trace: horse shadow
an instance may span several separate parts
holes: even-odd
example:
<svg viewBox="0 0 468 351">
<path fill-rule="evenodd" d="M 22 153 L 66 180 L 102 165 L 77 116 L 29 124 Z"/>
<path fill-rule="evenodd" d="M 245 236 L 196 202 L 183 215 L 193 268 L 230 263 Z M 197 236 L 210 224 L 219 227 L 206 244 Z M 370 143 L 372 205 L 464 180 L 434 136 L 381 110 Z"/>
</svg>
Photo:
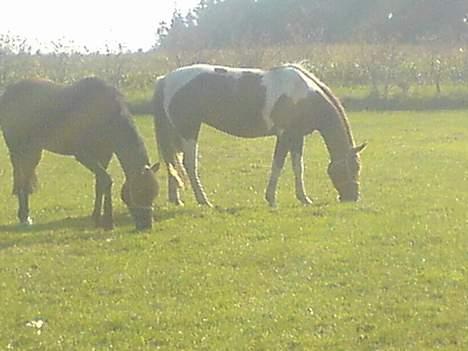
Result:
<svg viewBox="0 0 468 351">
<path fill-rule="evenodd" d="M 107 231 L 94 225 L 91 216 L 86 216 L 68 217 L 41 223 L 39 222 L 29 226 L 14 224 L 0 225 L 0 234 L 10 234 L 5 237 L 0 239 L 0 251 L 13 247 L 25 247 L 37 245 L 54 243 L 60 245 L 78 241 L 85 241 L 89 240 L 98 241 L 108 240 L 110 236 L 121 235 L 138 235 L 142 233 L 155 234 L 158 224 L 173 220 L 194 219 L 202 219 L 215 213 L 224 216 L 241 216 L 243 212 L 252 210 L 252 207 L 239 205 L 238 206 L 224 207 L 217 206 L 213 208 L 197 207 L 188 206 L 184 207 L 173 206 L 161 207 L 156 207 L 153 217 L 154 221 L 153 226 L 153 231 L 150 230 L 141 232 L 135 229 L 133 220 L 129 214 L 125 212 L 114 212 L 114 218 L 115 230 Z M 321 204 L 315 204 L 315 206 L 308 206 L 311 215 L 319 217 L 324 215 L 321 209 Z M 276 208 L 269 208 L 270 213 L 275 213 L 280 210 Z"/>
<path fill-rule="evenodd" d="M 83 216 L 81 217 L 68 217 L 43 223 L 35 223 L 31 225 L 11 224 L 4 225 L 0 225 L 0 233 L 29 233 L 52 232 L 68 228 L 69 229 L 73 229 L 73 231 L 84 231 L 89 230 L 92 224 L 90 216 Z"/>
<path fill-rule="evenodd" d="M 68 217 L 41 223 L 39 222 L 28 226 L 19 224 L 14 224 L 0 225 L 0 235 L 8 233 L 10 234 L 0 240 L 0 251 L 13 247 L 27 247 L 37 245 L 56 243 L 60 245 L 79 240 L 104 240 L 108 237 L 102 228 L 95 227 L 90 216 L 83 216 L 79 217 Z"/>
<path fill-rule="evenodd" d="M 0 225 L 0 233 L 32 233 L 36 234 L 41 233 L 56 232 L 64 230 L 70 230 L 75 233 L 78 232 L 86 232 L 94 230 L 97 232 L 104 232 L 105 230 L 94 225 L 92 218 L 89 216 L 85 216 L 67 217 L 46 222 L 36 222 L 31 225 L 23 225 L 15 223 L 3 225 Z M 197 209 L 193 208 L 181 208 L 175 207 L 173 208 L 164 208 L 166 209 L 157 208 L 153 216 L 154 225 L 155 224 L 180 217 L 195 217 L 199 216 Z M 116 229 L 127 226 L 135 226 L 130 214 L 123 212 L 114 212 L 114 216 L 113 216 L 115 228 Z"/>
<path fill-rule="evenodd" d="M 54 243 L 60 245 L 78 241 L 85 241 L 90 240 L 97 241 L 108 240 L 110 236 L 121 235 L 138 235 L 142 233 L 152 234 L 152 230 L 142 231 L 137 231 L 134 226 L 134 222 L 129 213 L 123 212 L 114 212 L 114 230 L 107 231 L 102 228 L 94 226 L 91 216 L 86 216 L 68 217 L 46 222 L 37 222 L 31 225 L 27 226 L 14 223 L 4 225 L 0 225 L 0 235 L 5 234 L 10 234 L 0 239 L 0 251 L 13 247 L 25 247 L 37 245 Z M 153 217 L 153 229 L 157 228 L 158 224 L 167 221 L 183 218 L 202 218 L 210 214 L 207 211 L 199 208 L 183 207 L 177 207 L 156 208 Z M 226 212 L 233 212 L 225 209 L 217 209 L 217 211 Z"/>
</svg>

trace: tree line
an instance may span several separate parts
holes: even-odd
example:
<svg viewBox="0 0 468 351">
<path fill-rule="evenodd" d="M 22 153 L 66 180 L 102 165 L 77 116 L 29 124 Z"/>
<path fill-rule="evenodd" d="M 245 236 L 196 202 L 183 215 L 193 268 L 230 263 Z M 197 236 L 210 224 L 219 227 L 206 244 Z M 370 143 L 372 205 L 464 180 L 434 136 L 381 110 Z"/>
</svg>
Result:
<svg viewBox="0 0 468 351">
<path fill-rule="evenodd" d="M 468 2 L 464 0 L 287 0 L 200 0 L 197 6 L 185 14 L 176 9 L 170 21 L 158 23 L 156 47 L 169 49 L 173 48 L 196 49 L 216 49 L 241 45 L 263 46 L 281 44 L 295 44 L 309 42 L 334 43 L 356 41 L 375 43 L 394 41 L 406 43 L 468 42 Z"/>
</svg>

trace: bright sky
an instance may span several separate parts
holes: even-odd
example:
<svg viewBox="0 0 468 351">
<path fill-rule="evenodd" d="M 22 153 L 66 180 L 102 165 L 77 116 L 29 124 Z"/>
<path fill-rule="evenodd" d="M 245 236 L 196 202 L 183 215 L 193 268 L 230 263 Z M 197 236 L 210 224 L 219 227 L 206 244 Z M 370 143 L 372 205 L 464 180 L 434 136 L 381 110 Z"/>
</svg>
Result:
<svg viewBox="0 0 468 351">
<path fill-rule="evenodd" d="M 106 43 L 115 50 L 120 42 L 127 50 L 150 49 L 155 44 L 157 26 L 161 20 L 169 20 L 175 7 L 185 13 L 187 9 L 193 8 L 200 0 L 79 0 L 72 1 L 62 0 L 6 0 L 2 2 L 0 17 L 0 34 L 18 35 L 35 44 L 39 42 L 42 47 L 51 42 L 60 39 L 65 42 L 73 41 L 79 47 L 87 46 L 92 51 L 105 48 Z"/>
</svg>

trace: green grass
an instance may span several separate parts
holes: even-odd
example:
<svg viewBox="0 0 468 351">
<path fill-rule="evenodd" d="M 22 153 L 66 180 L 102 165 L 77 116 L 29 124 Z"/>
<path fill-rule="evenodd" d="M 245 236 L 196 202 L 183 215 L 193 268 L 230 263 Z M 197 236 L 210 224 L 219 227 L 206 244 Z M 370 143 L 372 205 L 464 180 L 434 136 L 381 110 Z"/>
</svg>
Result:
<svg viewBox="0 0 468 351">
<path fill-rule="evenodd" d="M 357 142 L 368 141 L 370 146 L 362 155 L 362 200 L 356 204 L 340 204 L 326 174 L 327 154 L 318 135 L 308 138 L 306 148 L 306 183 L 315 203 L 309 207 L 300 206 L 293 197 L 292 172 L 288 166 L 281 178 L 278 209 L 270 210 L 262 200 L 274 139 L 245 140 L 229 137 L 207 128 L 201 130 L 201 175 L 207 191 L 217 209 L 197 208 L 190 192 L 185 192 L 186 207 L 176 208 L 166 204 L 164 174 L 159 174 L 163 187 L 154 228 L 151 233 L 136 233 L 128 213 L 118 198 L 118 189 L 122 182 L 121 173 L 115 161 L 111 166 L 114 183 L 117 228 L 112 233 L 94 229 L 88 216 L 92 208 L 93 178 L 72 159 L 45 154 L 38 171 L 42 186 L 31 202 L 35 224 L 29 231 L 15 226 L 16 200 L 9 194 L 11 171 L 5 147 L 1 142 L 0 265 L 0 350 L 325 350 L 465 350 L 468 346 L 468 191 L 468 111 L 444 112 L 352 113 L 350 118 Z M 137 122 L 155 159 L 151 119 L 142 117 Z M 30 326 L 32 321 L 46 321 L 41 328 Z"/>
</svg>

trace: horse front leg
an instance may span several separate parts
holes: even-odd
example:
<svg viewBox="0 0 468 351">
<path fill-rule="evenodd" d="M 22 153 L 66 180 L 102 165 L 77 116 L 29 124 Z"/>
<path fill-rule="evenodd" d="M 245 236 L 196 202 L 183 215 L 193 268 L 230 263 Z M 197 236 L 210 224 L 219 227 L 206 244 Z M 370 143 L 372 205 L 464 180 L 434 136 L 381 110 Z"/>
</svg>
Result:
<svg viewBox="0 0 468 351">
<path fill-rule="evenodd" d="M 109 230 L 113 229 L 113 220 L 112 197 L 112 179 L 105 169 L 98 160 L 85 156 L 80 155 L 75 157 L 78 161 L 95 175 L 95 195 L 96 195 L 94 208 L 92 216 L 97 226 L 102 226 L 105 230 Z M 103 213 L 101 218 L 101 207 L 103 207 Z"/>
<path fill-rule="evenodd" d="M 176 179 L 172 176 L 170 172 L 168 170 L 168 198 L 169 202 L 174 204 L 178 206 L 183 206 L 184 204 L 182 200 L 180 198 L 179 185 Z"/>
<path fill-rule="evenodd" d="M 198 145 L 196 139 L 190 139 L 188 140 L 184 140 L 183 143 L 184 156 L 183 163 L 190 181 L 197 202 L 201 205 L 205 205 L 209 207 L 213 207 L 208 199 L 203 187 L 199 178 L 198 171 Z"/>
<path fill-rule="evenodd" d="M 103 186 L 104 200 L 103 208 L 102 227 L 106 230 L 111 230 L 114 228 L 113 219 L 112 193 L 112 180 L 108 174 L 105 180 Z"/>
<path fill-rule="evenodd" d="M 102 187 L 98 184 L 97 178 L 96 177 L 95 184 L 95 195 L 94 208 L 92 214 L 92 218 L 94 223 L 97 228 L 101 225 L 102 213 L 103 199 L 104 195 L 102 191 Z"/>
<path fill-rule="evenodd" d="M 100 227 L 101 226 L 103 207 L 104 194 L 103 190 L 107 185 L 101 185 L 102 181 L 98 182 L 97 176 L 95 182 L 95 195 L 94 208 L 92 214 L 92 218 L 96 227 Z M 98 158 L 100 159 L 99 163 L 106 171 L 112 157 L 112 153 L 105 155 Z"/>
<path fill-rule="evenodd" d="M 19 222 L 22 225 L 28 226 L 33 224 L 31 217 L 29 215 L 29 194 L 24 189 L 20 189 L 17 194 L 18 202 L 18 210 L 17 214 Z"/>
<path fill-rule="evenodd" d="M 272 163 L 270 176 L 268 184 L 266 190 L 265 194 L 265 198 L 271 207 L 276 207 L 276 191 L 279 178 L 282 170 L 284 166 L 285 160 L 289 150 L 288 145 L 288 139 L 283 135 L 277 137 Z"/>
<path fill-rule="evenodd" d="M 296 198 L 302 203 L 306 205 L 312 204 L 312 200 L 307 196 L 305 189 L 303 176 L 304 172 L 303 156 L 304 142 L 304 136 L 300 136 L 302 137 L 297 137 L 291 140 L 291 144 L 290 146 L 292 166 L 295 178 L 295 186 Z"/>
</svg>

